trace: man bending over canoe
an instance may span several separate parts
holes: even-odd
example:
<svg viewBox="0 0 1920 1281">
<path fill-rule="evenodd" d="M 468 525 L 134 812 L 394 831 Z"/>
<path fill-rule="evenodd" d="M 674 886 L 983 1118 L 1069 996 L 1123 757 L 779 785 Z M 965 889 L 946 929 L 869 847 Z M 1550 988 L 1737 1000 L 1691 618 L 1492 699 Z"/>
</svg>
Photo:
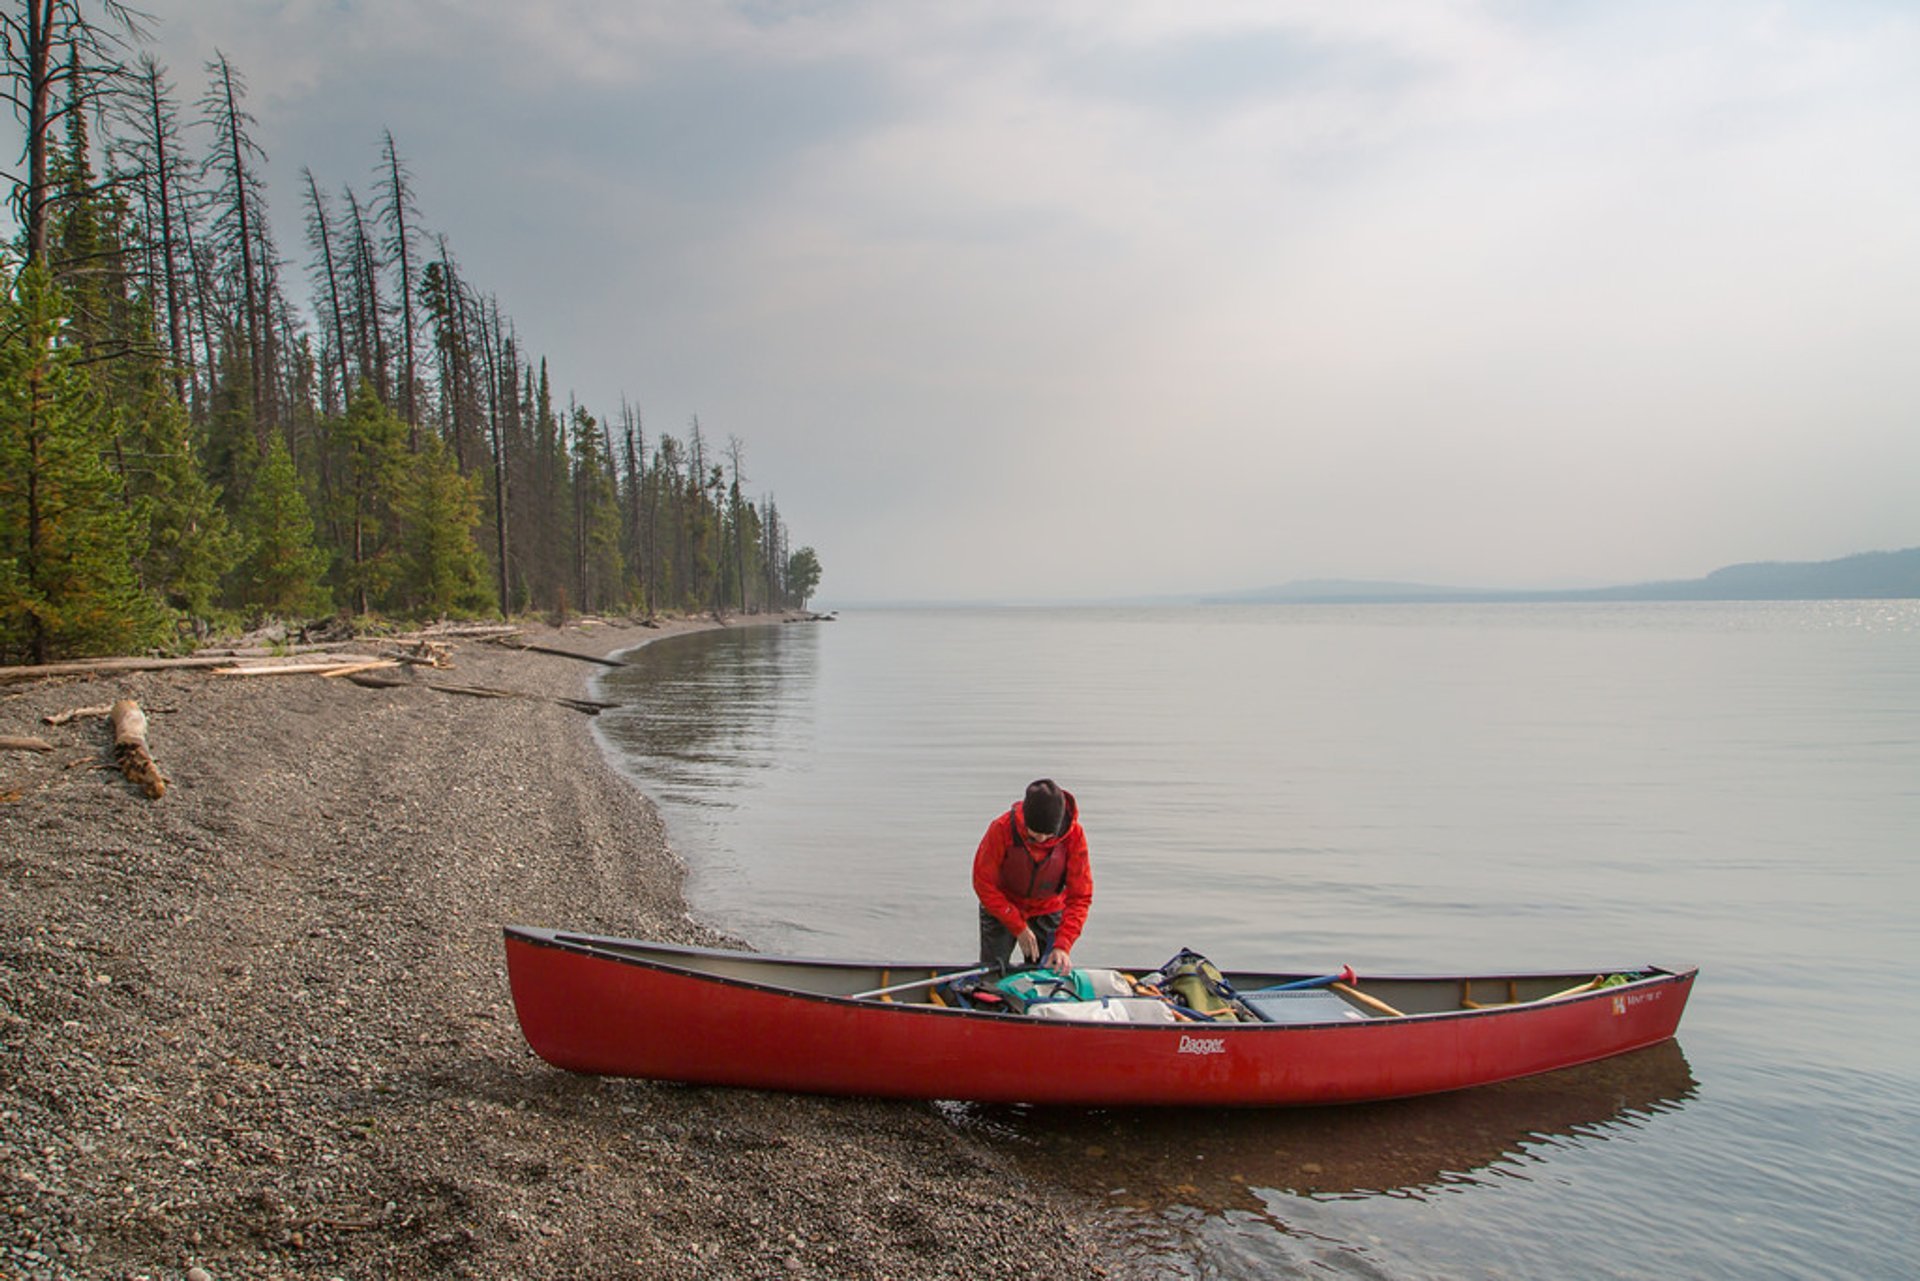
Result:
<svg viewBox="0 0 1920 1281">
<path fill-rule="evenodd" d="M 1086 923 L 1093 892 L 1088 846 L 1073 796 L 1050 779 L 1038 779 L 1027 788 L 1024 799 L 991 822 L 975 854 L 972 883 L 980 903 L 980 963 L 1004 969 L 1016 944 L 1025 963 L 1036 964 L 1063 975 L 1071 972 L 1070 952 Z"/>
</svg>

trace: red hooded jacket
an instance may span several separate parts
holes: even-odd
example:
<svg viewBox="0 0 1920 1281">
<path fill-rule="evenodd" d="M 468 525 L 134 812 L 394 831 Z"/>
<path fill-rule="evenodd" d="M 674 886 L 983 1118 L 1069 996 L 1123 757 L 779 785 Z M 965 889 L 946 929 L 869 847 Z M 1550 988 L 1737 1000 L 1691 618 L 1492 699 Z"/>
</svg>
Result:
<svg viewBox="0 0 1920 1281">
<path fill-rule="evenodd" d="M 1062 921 L 1052 945 L 1069 952 L 1081 933 L 1090 909 L 1093 890 L 1088 844 L 1077 815 L 1077 804 L 1072 794 L 1064 791 L 1066 829 L 1061 835 L 1039 841 L 1026 831 L 1022 801 L 991 822 L 979 845 L 973 867 L 973 887 L 982 905 L 1016 937 L 1032 917 L 1061 911 Z"/>
</svg>

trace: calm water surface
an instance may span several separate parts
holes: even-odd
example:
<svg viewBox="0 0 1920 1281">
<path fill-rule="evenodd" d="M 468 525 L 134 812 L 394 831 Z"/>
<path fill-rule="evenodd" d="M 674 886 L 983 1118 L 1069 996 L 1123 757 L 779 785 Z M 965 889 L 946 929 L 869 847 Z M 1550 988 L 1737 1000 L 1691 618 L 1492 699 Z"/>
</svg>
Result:
<svg viewBox="0 0 1920 1281">
<path fill-rule="evenodd" d="M 1916 603 L 851 611 L 832 624 L 747 627 L 658 642 L 601 681 L 603 744 L 666 815 L 696 911 L 769 952 L 968 963 L 975 945 L 969 859 L 985 825 L 1039 775 L 1054 776 L 1079 796 L 1094 853 L 1096 906 L 1077 961 L 1149 966 L 1190 945 L 1228 968 L 1403 970 L 1703 966 L 1678 1043 L 1608 1064 L 1458 1096 L 1348 1109 L 1223 1115 L 944 1107 L 950 1121 L 1015 1154 L 1031 1175 L 1086 1190 L 1124 1218 L 1150 1265 L 1167 1277 L 1906 1277 L 1920 1269 L 1920 616 Z"/>
</svg>

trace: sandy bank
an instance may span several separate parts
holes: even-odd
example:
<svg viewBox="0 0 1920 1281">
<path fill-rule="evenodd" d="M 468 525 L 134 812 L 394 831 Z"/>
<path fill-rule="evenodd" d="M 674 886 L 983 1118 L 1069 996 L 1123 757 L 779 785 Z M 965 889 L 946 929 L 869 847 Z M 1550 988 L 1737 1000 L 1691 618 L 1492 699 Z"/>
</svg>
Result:
<svg viewBox="0 0 1920 1281">
<path fill-rule="evenodd" d="M 40 1277 L 368 1277 L 1083 1277 L 1119 1272 L 1092 1227 L 927 1108 L 574 1078 L 545 1067 L 523 1045 L 506 992 L 498 929 L 508 919 L 711 944 L 719 938 L 688 917 L 658 814 L 601 759 L 582 713 L 549 700 L 465 698 L 413 684 L 381 690 L 310 676 L 238 679 L 185 671 L 0 686 L 0 734 L 44 737 L 53 753 L 0 752 L 0 1276 Z M 565 658 L 458 640 L 445 679 L 554 697 L 583 697 L 592 667 Z M 43 716 L 123 696 L 140 700 L 170 792 L 151 802 L 102 764 L 110 735 L 99 718 L 48 727 Z M 575 626 L 526 638 L 600 655 L 690 627 Z"/>
</svg>

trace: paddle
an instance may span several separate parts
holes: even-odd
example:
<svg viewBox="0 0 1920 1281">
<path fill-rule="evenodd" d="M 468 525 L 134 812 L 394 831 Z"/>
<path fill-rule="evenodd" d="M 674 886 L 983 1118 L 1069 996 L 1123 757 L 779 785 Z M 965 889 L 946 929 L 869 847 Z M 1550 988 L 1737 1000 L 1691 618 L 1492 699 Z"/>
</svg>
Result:
<svg viewBox="0 0 1920 1281">
<path fill-rule="evenodd" d="M 1267 987 L 1245 995 L 1256 995 L 1260 993 L 1326 987 L 1338 994 L 1384 1015 L 1395 1017 L 1405 1017 L 1401 1011 L 1351 986 L 1358 981 L 1352 966 L 1344 966 L 1341 972 Z"/>
<path fill-rule="evenodd" d="M 937 975 L 921 980 L 887 986 L 853 995 L 850 999 L 860 1000 L 933 986 L 943 983 L 973 977 L 994 971 L 998 967 L 982 966 L 967 970 L 943 975 Z"/>
<path fill-rule="evenodd" d="M 1352 966 L 1344 966 L 1341 972 L 1312 978 L 1302 979 L 1258 989 L 1242 995 L 1270 992 L 1308 989 L 1318 987 L 1324 987 L 1337 983 L 1345 983 L 1350 984 L 1358 980 Z"/>
</svg>

